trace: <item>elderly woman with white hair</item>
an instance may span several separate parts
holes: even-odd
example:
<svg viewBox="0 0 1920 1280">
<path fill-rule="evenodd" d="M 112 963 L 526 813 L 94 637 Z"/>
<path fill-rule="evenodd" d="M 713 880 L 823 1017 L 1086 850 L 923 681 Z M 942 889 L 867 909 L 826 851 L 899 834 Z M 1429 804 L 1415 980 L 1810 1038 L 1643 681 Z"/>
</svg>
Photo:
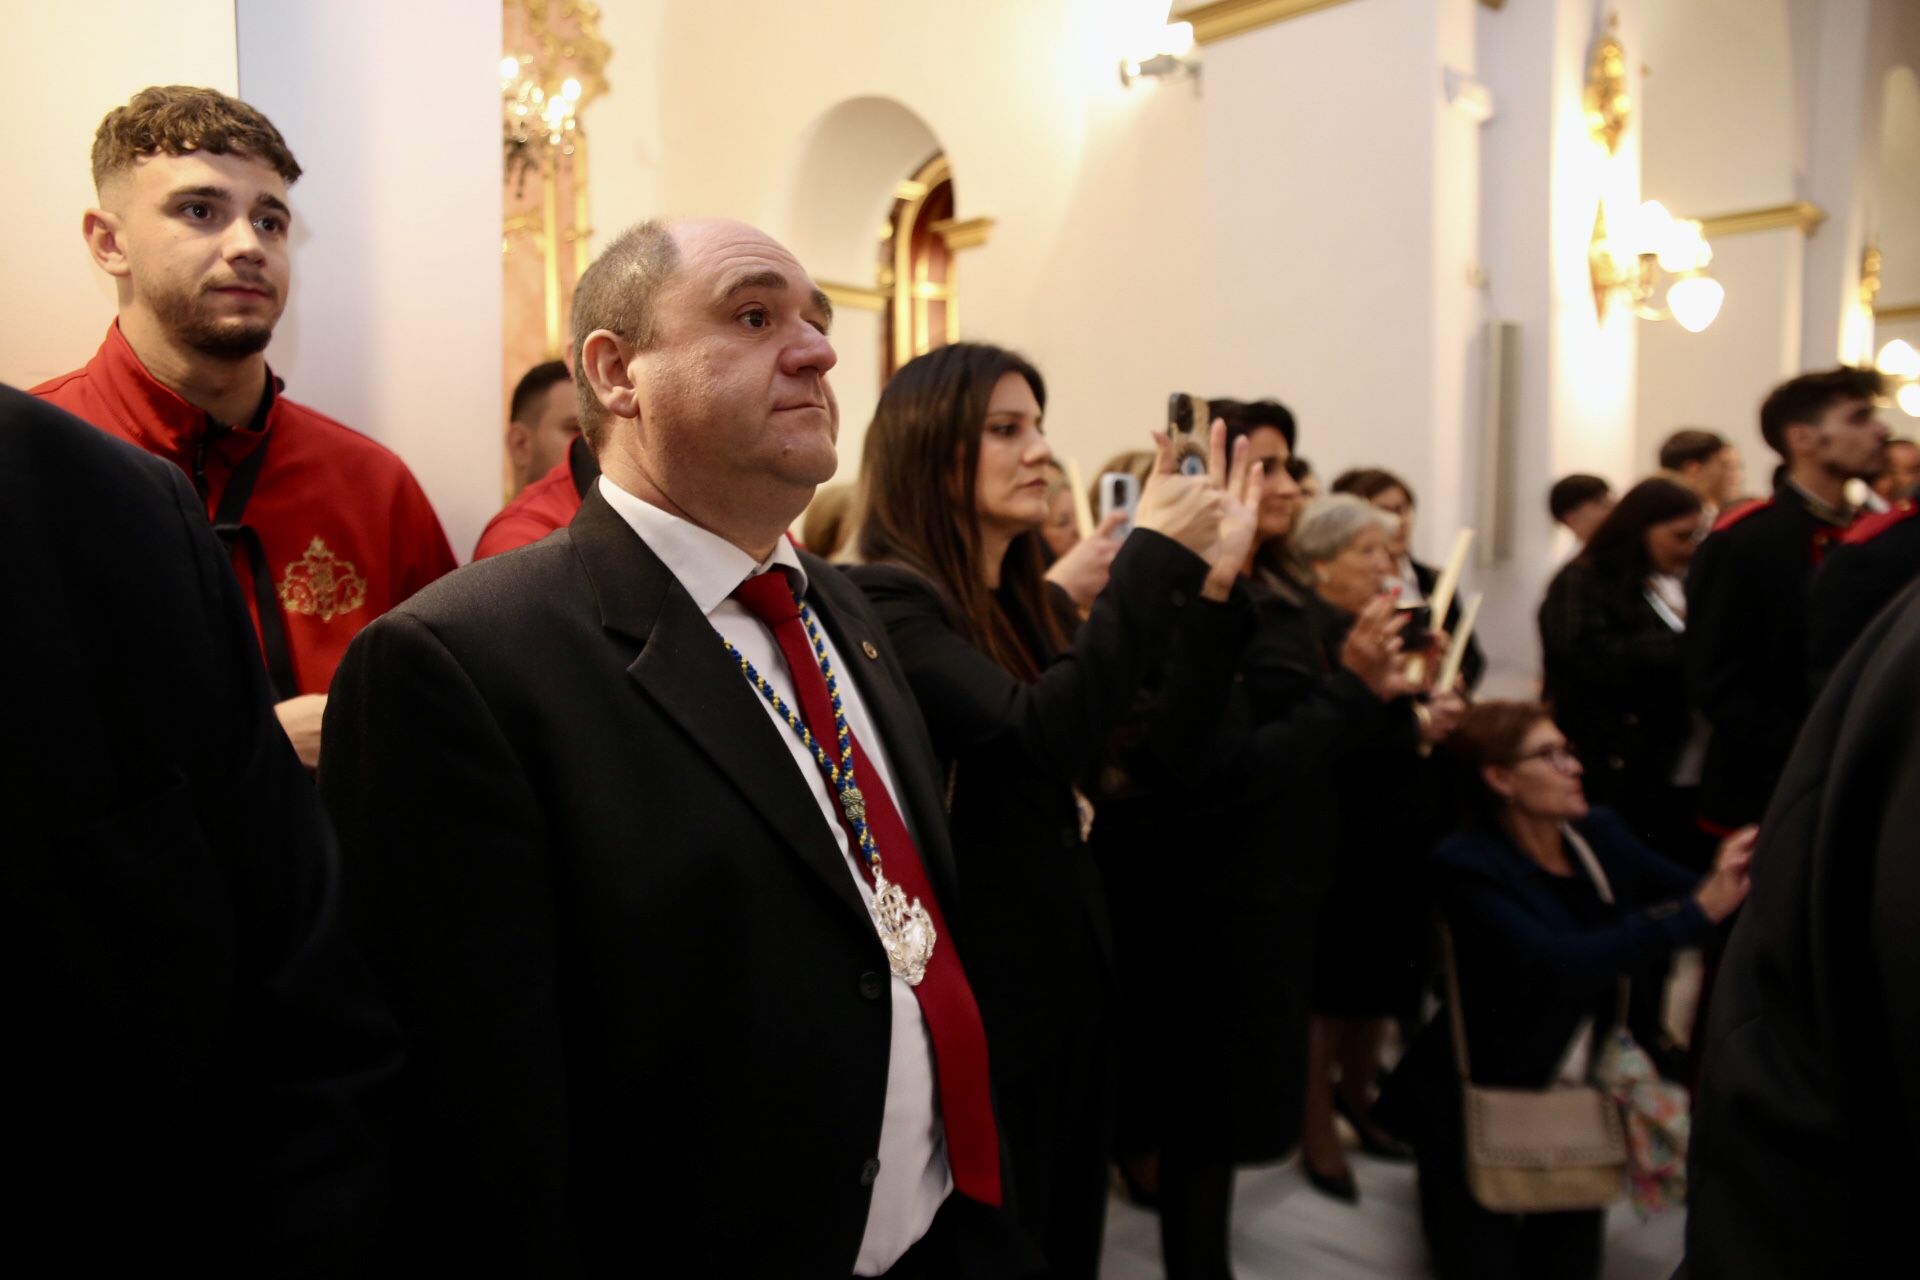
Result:
<svg viewBox="0 0 1920 1280">
<path fill-rule="evenodd" d="M 1418 873 L 1419 862 L 1445 828 L 1442 792 L 1424 750 L 1447 735 L 1464 707 L 1456 691 L 1421 691 L 1393 700 L 1364 742 L 1346 752 L 1330 771 L 1330 884 L 1316 921 L 1302 1162 L 1309 1182 L 1325 1194 L 1352 1204 L 1359 1194 L 1333 1122 L 1336 1109 L 1348 1119 L 1366 1152 L 1379 1157 L 1405 1159 L 1411 1152 L 1377 1125 L 1370 1114 L 1387 1020 L 1417 1008 L 1425 966 L 1425 929 Z M 1317 500 L 1300 516 L 1288 542 L 1297 578 L 1309 592 L 1304 611 L 1306 642 L 1296 661 L 1309 670 L 1333 670 L 1356 617 L 1387 594 L 1394 567 L 1391 546 L 1397 520 L 1359 497 L 1337 494 Z"/>
</svg>

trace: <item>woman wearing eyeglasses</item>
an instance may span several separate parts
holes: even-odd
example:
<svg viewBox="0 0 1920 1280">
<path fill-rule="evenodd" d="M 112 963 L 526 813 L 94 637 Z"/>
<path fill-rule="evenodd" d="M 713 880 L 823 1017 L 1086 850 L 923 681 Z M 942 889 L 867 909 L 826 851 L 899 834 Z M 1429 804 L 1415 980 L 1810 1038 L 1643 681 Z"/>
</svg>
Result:
<svg viewBox="0 0 1920 1280">
<path fill-rule="evenodd" d="M 1593 801 L 1616 809 L 1641 839 L 1675 860 L 1704 871 L 1714 847 L 1696 829 L 1693 814 L 1706 736 L 1690 707 L 1681 661 L 1687 607 L 1682 583 L 1702 529 L 1701 499 L 1681 484 L 1657 477 L 1633 486 L 1596 530 L 1585 549 L 1554 578 L 1537 615 L 1544 656 L 1545 697 L 1586 770 L 1586 790 Z"/>
<path fill-rule="evenodd" d="M 1435 897 L 1452 936 L 1473 1082 L 1527 1090 L 1583 1080 L 1586 1051 L 1616 1020 L 1620 979 L 1636 980 L 1677 948 L 1697 943 L 1745 899 L 1755 830 L 1750 827 L 1724 841 L 1705 880 L 1647 848 L 1611 811 L 1589 808 L 1582 784 L 1583 767 L 1545 707 L 1534 703 L 1491 702 L 1467 710 L 1449 740 L 1467 824 L 1438 848 L 1430 861 Z M 1467 1186 L 1460 1087 L 1447 1015 L 1431 1020 L 1391 1081 L 1382 1107 L 1413 1126 L 1423 1225 L 1440 1280 L 1589 1280 L 1599 1274 L 1604 1215 L 1600 1210 L 1530 1214 L 1494 1213 L 1478 1205 Z M 1584 868 L 1583 846 L 1604 871 L 1607 894 Z"/>
</svg>

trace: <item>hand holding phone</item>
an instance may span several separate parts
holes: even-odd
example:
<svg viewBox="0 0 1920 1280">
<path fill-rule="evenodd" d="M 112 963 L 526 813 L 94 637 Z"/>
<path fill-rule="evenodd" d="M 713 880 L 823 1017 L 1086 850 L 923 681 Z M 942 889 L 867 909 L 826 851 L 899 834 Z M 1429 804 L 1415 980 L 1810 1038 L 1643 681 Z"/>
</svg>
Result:
<svg viewBox="0 0 1920 1280">
<path fill-rule="evenodd" d="M 1120 512 L 1124 517 L 1122 523 L 1114 529 L 1114 537 L 1123 538 L 1132 530 L 1139 506 L 1141 487 L 1137 476 L 1124 472 L 1107 472 L 1100 476 L 1098 484 L 1098 520 L 1103 526 L 1111 513 Z"/>
</svg>

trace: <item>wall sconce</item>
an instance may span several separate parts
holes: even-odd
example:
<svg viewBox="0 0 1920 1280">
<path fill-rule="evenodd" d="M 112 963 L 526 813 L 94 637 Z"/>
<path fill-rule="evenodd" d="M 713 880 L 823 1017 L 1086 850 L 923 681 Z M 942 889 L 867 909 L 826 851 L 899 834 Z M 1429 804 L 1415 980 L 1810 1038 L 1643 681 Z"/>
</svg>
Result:
<svg viewBox="0 0 1920 1280">
<path fill-rule="evenodd" d="M 1702 332 L 1717 316 L 1725 299 L 1725 288 L 1706 271 L 1713 255 L 1697 220 L 1675 219 L 1657 200 L 1643 203 L 1623 236 L 1609 234 L 1604 203 L 1597 212 L 1588 255 L 1597 313 L 1604 320 L 1609 301 L 1617 295 L 1643 319 L 1657 320 L 1671 318 L 1689 332 Z"/>
<path fill-rule="evenodd" d="M 1895 384 L 1894 399 L 1899 408 L 1910 417 L 1920 418 L 1920 351 L 1904 339 L 1894 339 L 1883 346 L 1876 361 L 1877 369 Z"/>
<path fill-rule="evenodd" d="M 1121 59 L 1119 69 L 1121 83 L 1127 88 L 1143 80 L 1168 81 L 1180 78 L 1198 78 L 1200 62 L 1194 52 L 1195 42 L 1191 22 L 1177 22 L 1163 25 L 1157 34 L 1145 42 L 1146 46 Z"/>
</svg>

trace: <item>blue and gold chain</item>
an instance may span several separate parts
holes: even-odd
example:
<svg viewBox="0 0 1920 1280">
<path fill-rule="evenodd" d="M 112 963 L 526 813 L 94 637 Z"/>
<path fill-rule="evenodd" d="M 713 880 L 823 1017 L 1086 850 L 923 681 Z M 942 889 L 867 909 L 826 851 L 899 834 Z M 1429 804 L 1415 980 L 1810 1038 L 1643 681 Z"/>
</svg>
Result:
<svg viewBox="0 0 1920 1280">
<path fill-rule="evenodd" d="M 855 782 L 852 739 L 834 672 L 817 625 L 805 602 L 797 605 L 826 685 L 834 718 L 838 762 L 829 756 L 809 728 L 745 656 L 730 642 L 721 637 L 728 654 L 735 659 L 749 682 L 811 752 L 855 834 L 861 855 L 871 869 L 879 871 L 880 857 L 866 820 L 864 797 Z"/>
</svg>

